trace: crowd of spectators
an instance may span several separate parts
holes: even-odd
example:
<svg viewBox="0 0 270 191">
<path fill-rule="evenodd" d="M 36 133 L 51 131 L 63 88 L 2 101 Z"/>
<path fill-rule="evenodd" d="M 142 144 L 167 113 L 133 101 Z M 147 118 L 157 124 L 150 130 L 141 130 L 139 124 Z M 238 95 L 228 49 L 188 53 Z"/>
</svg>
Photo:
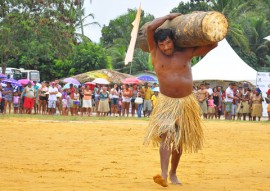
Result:
<svg viewBox="0 0 270 191">
<path fill-rule="evenodd" d="M 251 88 L 246 84 L 243 86 L 238 86 L 234 83 L 230 83 L 228 87 L 224 91 L 221 85 L 213 88 L 210 87 L 209 83 L 203 83 L 198 87 L 194 87 L 194 92 L 198 100 L 201 109 L 201 113 L 204 118 L 213 119 L 219 119 L 223 115 L 226 120 L 248 120 L 253 121 L 260 120 L 262 116 L 263 109 L 262 102 L 265 101 L 268 103 L 268 118 L 270 121 L 270 106 L 269 102 L 270 94 L 270 89 L 266 92 L 268 96 L 264 99 L 262 96 L 262 91 L 258 88 Z"/>
<path fill-rule="evenodd" d="M 28 82 L 28 84 L 18 87 L 13 87 L 11 83 L 7 83 L 5 88 L 0 85 L 0 113 L 30 114 L 53 115 L 59 114 L 60 115 L 69 115 L 74 116 L 78 115 L 83 116 L 92 116 L 93 114 L 97 116 L 117 116 L 148 117 L 155 105 L 158 94 L 159 91 L 153 91 L 157 85 L 155 82 L 151 87 L 145 82 L 143 86 L 135 84 L 130 85 L 126 84 L 120 85 L 121 84 L 105 85 L 97 84 L 94 88 L 87 84 L 78 86 L 70 83 L 68 88 L 63 88 L 59 83 L 59 79 L 52 82 L 43 82 L 38 86 L 36 82 Z"/>
<path fill-rule="evenodd" d="M 5 88 L 0 85 L 0 113 L 30 114 L 53 115 L 57 114 L 61 115 L 82 116 L 92 116 L 93 114 L 97 116 L 116 116 L 149 117 L 152 110 L 155 106 L 159 91 L 156 82 L 150 86 L 147 82 L 142 85 L 133 84 L 131 85 L 125 84 L 121 84 L 105 85 L 97 84 L 94 88 L 87 84 L 78 86 L 70 83 L 68 88 L 63 88 L 59 83 L 59 79 L 52 82 L 43 81 L 39 87 L 35 81 L 20 87 L 13 87 L 11 83 L 7 83 Z M 202 83 L 199 87 L 194 87 L 194 93 L 198 100 L 203 118 L 208 119 L 220 119 L 222 115 L 226 120 L 260 120 L 262 116 L 262 101 L 270 102 L 270 89 L 267 93 L 267 98 L 263 99 L 261 92 L 258 88 L 249 88 L 249 86 L 238 86 L 234 83 L 230 83 L 226 89 L 220 86 L 210 88 L 211 85 Z M 268 109 L 269 121 L 270 119 L 270 103 Z"/>
</svg>

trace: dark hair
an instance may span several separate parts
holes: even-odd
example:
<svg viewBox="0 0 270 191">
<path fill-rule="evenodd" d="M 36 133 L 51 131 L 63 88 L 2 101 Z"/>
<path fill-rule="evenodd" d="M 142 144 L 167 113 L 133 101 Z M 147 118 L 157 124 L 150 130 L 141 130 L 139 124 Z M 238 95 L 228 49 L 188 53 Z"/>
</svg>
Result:
<svg viewBox="0 0 270 191">
<path fill-rule="evenodd" d="M 172 40 L 174 40 L 174 35 L 172 30 L 170 29 L 161 29 L 157 30 L 154 34 L 154 39 L 156 43 L 161 42 L 162 42 L 168 37 Z"/>
</svg>

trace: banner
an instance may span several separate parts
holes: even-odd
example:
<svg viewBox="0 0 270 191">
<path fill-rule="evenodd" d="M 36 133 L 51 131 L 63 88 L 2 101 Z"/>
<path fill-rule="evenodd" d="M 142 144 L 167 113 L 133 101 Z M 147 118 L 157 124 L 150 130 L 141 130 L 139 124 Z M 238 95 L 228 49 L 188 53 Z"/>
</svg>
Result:
<svg viewBox="0 0 270 191">
<path fill-rule="evenodd" d="M 256 87 L 260 88 L 260 89 L 262 92 L 262 96 L 263 98 L 267 97 L 266 93 L 270 87 L 270 72 L 257 72 Z M 263 107 L 263 116 L 268 116 L 267 109 L 267 105 L 268 105 L 265 100 L 263 103 L 262 101 Z"/>
<path fill-rule="evenodd" d="M 136 17 L 132 24 L 133 26 L 133 28 L 131 34 L 131 38 L 128 50 L 126 54 L 125 61 L 125 65 L 128 65 L 129 62 L 132 62 L 133 58 L 134 51 L 136 43 L 137 36 L 139 28 L 141 13 L 141 5 L 140 5 L 137 11 Z"/>
</svg>

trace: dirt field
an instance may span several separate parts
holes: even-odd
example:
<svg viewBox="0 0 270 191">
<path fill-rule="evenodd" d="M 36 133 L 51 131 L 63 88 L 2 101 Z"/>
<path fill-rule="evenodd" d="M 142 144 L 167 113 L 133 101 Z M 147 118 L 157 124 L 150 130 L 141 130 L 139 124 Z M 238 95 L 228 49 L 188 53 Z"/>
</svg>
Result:
<svg viewBox="0 0 270 191">
<path fill-rule="evenodd" d="M 79 120 L 71 121 L 67 118 L 62 119 L 44 118 L 3 117 L 0 116 L 0 191 L 41 191 L 45 190 L 50 191 L 87 191 L 91 190 L 100 191 L 147 191 L 151 190 L 190 191 L 265 191 L 270 190 L 270 123 L 264 122 L 236 122 L 214 121 L 204 121 L 205 129 L 205 148 L 197 154 L 184 153 L 181 159 L 178 175 L 184 186 L 169 185 L 168 189 L 160 187 L 152 181 L 152 176 L 160 172 L 158 148 L 146 147 L 142 145 L 147 120 L 111 120 L 107 119 L 101 120 L 96 119 L 83 121 Z"/>
</svg>

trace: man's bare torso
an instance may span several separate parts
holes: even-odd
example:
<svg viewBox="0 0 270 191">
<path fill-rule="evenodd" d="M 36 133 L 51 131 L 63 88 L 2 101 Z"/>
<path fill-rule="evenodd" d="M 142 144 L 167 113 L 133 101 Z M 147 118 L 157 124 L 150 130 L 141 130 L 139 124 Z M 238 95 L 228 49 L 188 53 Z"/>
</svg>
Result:
<svg viewBox="0 0 270 191">
<path fill-rule="evenodd" d="M 163 54 L 160 50 L 156 50 L 155 55 L 152 55 L 153 59 L 153 65 L 157 76 L 159 81 L 160 92 L 168 97 L 179 98 L 187 96 L 191 94 L 193 89 L 193 83 L 191 69 L 191 63 L 190 65 L 191 59 L 191 53 L 189 53 L 190 49 L 187 49 L 182 51 L 175 51 L 172 56 L 167 56 Z"/>
<path fill-rule="evenodd" d="M 205 99 L 206 101 L 207 96 L 208 98 L 208 93 L 206 89 L 200 89 L 199 91 L 198 89 L 197 96 L 198 101 L 203 102 Z"/>
</svg>

